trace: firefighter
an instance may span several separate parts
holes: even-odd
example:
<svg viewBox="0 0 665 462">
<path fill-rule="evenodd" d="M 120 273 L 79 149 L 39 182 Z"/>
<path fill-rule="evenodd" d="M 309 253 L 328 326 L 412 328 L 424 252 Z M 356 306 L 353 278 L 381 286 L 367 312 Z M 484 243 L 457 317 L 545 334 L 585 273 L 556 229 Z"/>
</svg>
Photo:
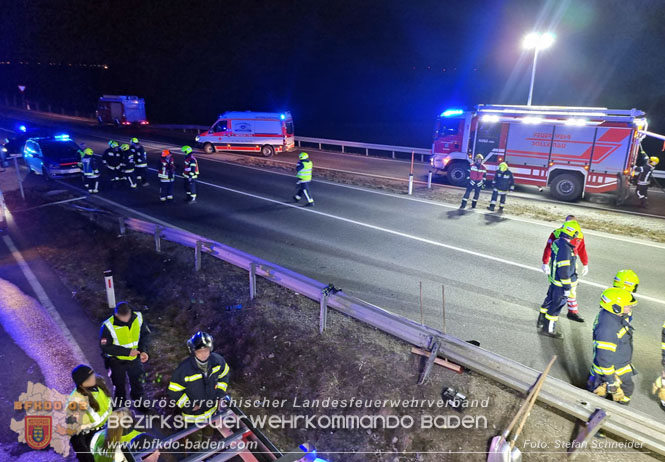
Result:
<svg viewBox="0 0 665 462">
<path fill-rule="evenodd" d="M 228 386 L 229 372 L 229 367 L 222 356 L 212 351 L 214 347 L 212 335 L 199 331 L 187 341 L 187 346 L 190 356 L 181 362 L 174 372 L 168 387 L 168 395 L 182 411 L 184 421 L 189 424 L 196 424 L 208 421 L 218 409 L 220 399 L 224 398 Z"/>
<path fill-rule="evenodd" d="M 108 141 L 109 147 L 104 152 L 102 156 L 103 163 L 106 165 L 107 170 L 109 174 L 109 181 L 115 185 L 120 179 L 120 167 L 122 158 L 118 143 L 113 140 Z"/>
<path fill-rule="evenodd" d="M 545 301 L 541 307 L 537 323 L 538 327 L 542 327 L 541 334 L 560 339 L 564 336 L 556 330 L 559 314 L 566 302 L 571 290 L 573 279 L 575 275 L 574 271 L 576 259 L 571 241 L 577 237 L 581 232 L 579 225 L 576 221 L 567 221 L 563 225 L 558 239 L 553 242 L 551 247 L 550 272 L 548 276 L 550 284 Z"/>
<path fill-rule="evenodd" d="M 567 318 L 577 322 L 584 322 L 584 319 L 579 315 L 576 294 L 576 290 L 578 283 L 577 267 L 574 267 L 575 275 L 572 279 L 571 291 L 567 301 L 568 313 Z M 580 236 L 570 241 L 574 248 L 574 255 L 578 257 L 583 266 L 579 276 L 584 278 L 588 273 L 588 255 L 586 249 L 583 233 L 580 230 Z M 551 252 L 551 246 L 554 241 L 559 238 L 561 231 L 560 227 L 551 233 L 546 244 L 543 254 L 542 261 L 542 270 L 548 275 L 550 270 L 549 263 Z M 564 221 L 576 221 L 576 217 L 572 215 L 568 215 Z"/>
<path fill-rule="evenodd" d="M 160 201 L 164 202 L 168 200 L 173 200 L 173 184 L 175 180 L 175 166 L 172 154 L 169 150 L 163 150 L 161 156 L 161 163 L 158 175 L 160 182 Z"/>
<path fill-rule="evenodd" d="M 136 137 L 130 139 L 130 149 L 134 156 L 134 160 L 136 172 L 136 178 L 137 182 L 140 181 L 142 186 L 147 186 L 149 185 L 147 177 L 148 166 L 147 161 L 147 154 L 145 150 Z"/>
<path fill-rule="evenodd" d="M 587 385 L 588 390 L 604 398 L 610 395 L 613 400 L 621 404 L 629 404 L 634 388 L 632 377 L 635 373 L 631 363 L 633 351 L 633 335 L 634 329 L 628 319 L 637 303 L 632 293 L 623 289 L 612 287 L 603 291 L 600 300 L 600 310 L 594 323 L 593 335 L 594 347 L 594 357 Z"/>
<path fill-rule="evenodd" d="M 148 448 L 155 448 L 156 439 L 154 436 L 136 429 L 137 423 L 135 416 L 129 408 L 121 408 L 114 411 L 110 414 L 106 428 L 96 432 L 92 438 L 90 445 L 90 450 L 96 462 L 125 462 L 136 460 L 127 456 L 133 451 L 134 453 L 149 452 Z M 155 451 L 142 457 L 141 460 L 147 462 L 158 462 L 160 452 L 157 448 Z"/>
<path fill-rule="evenodd" d="M 474 191 L 474 196 L 472 202 L 472 208 L 475 208 L 486 178 L 486 169 L 483 163 L 484 158 L 482 154 L 476 154 L 474 163 L 471 165 L 467 179 L 468 183 L 459 209 L 465 209 L 471 192 Z"/>
<path fill-rule="evenodd" d="M 299 161 L 296 167 L 297 185 L 297 190 L 293 198 L 296 203 L 302 198 L 301 193 L 306 198 L 307 202 L 306 206 L 314 206 L 314 200 L 310 193 L 309 188 L 312 178 L 313 164 L 309 157 L 308 153 L 304 152 L 299 154 Z"/>
<path fill-rule="evenodd" d="M 650 157 L 648 162 L 641 166 L 634 168 L 633 175 L 637 177 L 637 184 L 636 195 L 640 202 L 640 207 L 646 208 L 648 205 L 647 201 L 648 197 L 648 188 L 651 182 L 652 175 L 653 171 L 660 160 L 656 157 Z"/>
<path fill-rule="evenodd" d="M 195 202 L 197 196 L 196 185 L 196 180 L 199 174 L 198 162 L 194 156 L 191 147 L 186 145 L 182 147 L 182 151 L 185 155 L 183 174 L 185 181 L 186 200 L 191 203 Z"/>
<path fill-rule="evenodd" d="M 487 209 L 494 212 L 497 196 L 500 196 L 499 212 L 502 212 L 504 207 L 508 191 L 514 191 L 515 187 L 513 174 L 509 169 L 507 162 L 501 162 L 498 167 L 498 170 L 492 181 L 493 191 L 491 198 L 490 204 Z"/>
<path fill-rule="evenodd" d="M 121 406 L 125 406 L 127 397 L 126 388 L 127 378 L 129 378 L 131 400 L 138 401 L 143 400 L 143 364 L 149 360 L 148 347 L 150 330 L 141 313 L 133 311 L 127 302 L 119 302 L 115 308 L 114 314 L 103 322 L 100 331 L 100 344 L 106 367 L 110 372 L 111 380 L 114 386 L 114 397 Z M 136 407 L 141 410 L 146 411 L 145 407 L 140 404 Z"/>
<path fill-rule="evenodd" d="M 84 151 L 84 156 L 81 162 L 82 166 L 83 180 L 84 186 L 89 193 L 99 193 L 99 182 L 100 172 L 99 159 L 94 154 L 93 150 L 87 147 Z"/>
<path fill-rule="evenodd" d="M 72 435 L 70 441 L 79 461 L 84 462 L 95 462 L 90 450 L 90 444 L 94 434 L 104 426 L 112 409 L 111 395 L 102 377 L 95 374 L 92 368 L 86 365 L 79 365 L 72 370 L 72 378 L 76 389 L 69 395 L 67 403 L 67 432 Z"/>
<path fill-rule="evenodd" d="M 135 189 L 137 185 L 136 186 L 135 171 L 135 166 L 134 153 L 130 149 L 130 145 L 125 143 L 121 145 L 121 169 L 123 176 L 121 177 L 129 182 L 130 188 Z"/>
</svg>

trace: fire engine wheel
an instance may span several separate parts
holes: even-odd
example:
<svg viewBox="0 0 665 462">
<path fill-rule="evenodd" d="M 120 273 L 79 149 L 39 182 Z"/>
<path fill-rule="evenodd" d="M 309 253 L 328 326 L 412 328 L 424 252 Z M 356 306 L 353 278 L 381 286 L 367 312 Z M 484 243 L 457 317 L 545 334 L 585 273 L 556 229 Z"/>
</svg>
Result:
<svg viewBox="0 0 665 462">
<path fill-rule="evenodd" d="M 216 152 L 215 149 L 214 145 L 211 143 L 206 143 L 203 145 L 203 149 L 206 154 L 212 154 Z"/>
<path fill-rule="evenodd" d="M 558 200 L 571 202 L 580 198 L 582 193 L 582 182 L 578 175 L 568 173 L 557 175 L 554 179 L 553 179 L 550 186 L 550 190 L 553 197 Z"/>
<path fill-rule="evenodd" d="M 264 145 L 261 149 L 261 154 L 265 157 L 270 157 L 274 155 L 274 151 L 275 152 L 273 147 L 269 145 Z"/>
<path fill-rule="evenodd" d="M 451 185 L 456 186 L 464 186 L 467 177 L 468 169 L 468 165 L 460 162 L 456 162 L 451 165 L 448 169 L 447 174 L 448 181 Z"/>
</svg>

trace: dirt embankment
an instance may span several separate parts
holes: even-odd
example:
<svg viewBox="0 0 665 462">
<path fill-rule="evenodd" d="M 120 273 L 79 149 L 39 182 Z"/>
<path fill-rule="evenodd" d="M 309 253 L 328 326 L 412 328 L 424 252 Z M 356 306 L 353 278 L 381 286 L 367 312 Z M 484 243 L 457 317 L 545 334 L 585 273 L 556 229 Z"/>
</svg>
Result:
<svg viewBox="0 0 665 462">
<path fill-rule="evenodd" d="M 120 237 L 112 222 L 107 226 L 59 206 L 51 206 L 13 214 L 19 228 L 62 279 L 91 318 L 100 322 L 110 315 L 103 286 L 103 271 L 110 268 L 114 272 L 117 296 L 143 311 L 153 330 L 152 354 L 147 366 L 147 394 L 150 399 L 164 398 L 172 370 L 187 355 L 185 341 L 197 330 L 209 331 L 215 338 L 215 350 L 224 356 L 231 366 L 230 395 L 237 400 L 278 400 L 278 406 L 240 406 L 250 416 L 274 415 L 287 418 L 285 428 L 262 428 L 277 447 L 287 450 L 305 442 L 313 443 L 325 459 L 338 462 L 473 461 L 485 461 L 490 438 L 502 432 L 524 397 L 474 373 L 458 374 L 436 366 L 424 386 L 415 385 L 423 361 L 410 353 L 410 346 L 352 319 L 331 312 L 325 334 L 318 334 L 318 304 L 264 280 L 258 280 L 258 298 L 249 302 L 247 273 L 204 254 L 202 270 L 195 273 L 193 250 L 162 242 L 162 253 L 156 253 L 152 236 L 131 233 Z M 546 407 L 536 406 L 517 444 L 529 460 L 566 460 L 564 445 L 573 438 L 575 423 Z M 577 460 L 630 461 L 653 460 L 649 455 L 630 449 L 621 449 L 613 439 L 597 439 L 595 445 L 604 447 L 583 455 Z M 467 396 L 471 405 L 460 412 L 437 403 L 444 387 L 452 387 Z M 331 428 L 331 417 L 358 417 L 363 428 Z M 12 209 L 23 208 L 14 192 L 7 199 Z M 44 200 L 28 191 L 28 206 L 35 206 Z M 310 426 L 305 420 L 290 424 L 289 418 L 315 416 Z M 400 423 L 394 428 L 385 428 L 383 422 L 394 424 L 396 418 Z M 439 428 L 430 428 L 434 418 Z M 241 309 L 226 308 L 241 304 Z"/>
</svg>

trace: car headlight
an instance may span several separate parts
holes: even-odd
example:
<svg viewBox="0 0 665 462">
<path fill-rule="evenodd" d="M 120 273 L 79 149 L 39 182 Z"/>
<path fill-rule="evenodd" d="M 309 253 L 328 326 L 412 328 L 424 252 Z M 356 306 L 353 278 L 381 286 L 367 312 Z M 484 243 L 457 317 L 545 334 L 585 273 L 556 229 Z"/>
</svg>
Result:
<svg viewBox="0 0 665 462">
<path fill-rule="evenodd" d="M 195 138 L 195 142 L 196 140 L 198 142 L 200 138 L 200 137 L 198 134 Z"/>
</svg>

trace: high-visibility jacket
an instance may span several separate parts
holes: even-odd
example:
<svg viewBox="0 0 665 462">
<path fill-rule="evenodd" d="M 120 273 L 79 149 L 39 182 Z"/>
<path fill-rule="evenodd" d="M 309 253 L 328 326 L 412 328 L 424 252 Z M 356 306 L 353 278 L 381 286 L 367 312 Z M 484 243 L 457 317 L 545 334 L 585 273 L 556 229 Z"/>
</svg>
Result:
<svg viewBox="0 0 665 462">
<path fill-rule="evenodd" d="M 130 173 L 134 171 L 135 167 L 134 153 L 130 149 L 125 151 L 121 151 L 121 167 L 122 171 L 126 173 Z"/>
<path fill-rule="evenodd" d="M 219 399 L 225 396 L 228 385 L 229 373 L 229 366 L 221 355 L 211 352 L 207 366 L 207 373 L 204 374 L 197 364 L 195 357 L 191 356 L 180 363 L 174 372 L 168 387 L 168 393 L 171 399 L 175 401 L 177 406 L 182 409 L 183 416 L 186 422 L 203 422 L 216 412 Z M 198 410 L 193 410 L 196 405 L 200 406 Z"/>
<path fill-rule="evenodd" d="M 605 382 L 614 382 L 614 376 L 619 376 L 634 371 L 631 364 L 633 351 L 633 328 L 627 317 L 614 314 L 602 308 L 595 319 L 593 330 L 594 356 L 591 373 Z"/>
<path fill-rule="evenodd" d="M 552 257 L 550 263 L 550 273 L 548 277 L 550 284 L 561 287 L 565 290 L 570 290 L 573 281 L 576 280 L 575 271 L 575 266 L 576 258 L 573 252 L 573 247 L 567 239 L 560 238 L 552 243 Z"/>
<path fill-rule="evenodd" d="M 169 156 L 161 159 L 161 164 L 158 176 L 161 182 L 167 182 L 174 181 L 175 171 L 175 165 L 172 157 Z"/>
<path fill-rule="evenodd" d="M 107 420 L 109 415 L 112 411 L 111 398 L 105 394 L 101 388 L 95 387 L 91 393 L 99 405 L 99 411 L 95 411 L 89 404 L 88 398 L 80 393 L 75 389 L 70 395 L 67 403 L 74 402 L 78 403 L 76 409 L 70 410 L 68 405 L 68 412 L 78 413 L 80 419 L 73 426 L 74 433 L 85 433 L 102 426 Z M 81 410 L 81 404 L 86 404 L 86 411 Z"/>
<path fill-rule="evenodd" d="M 199 174 L 198 162 L 194 156 L 190 154 L 185 157 L 184 162 L 183 176 L 187 179 L 196 179 Z"/>
<path fill-rule="evenodd" d="M 582 265 L 587 266 L 588 264 L 588 255 L 586 249 L 584 236 L 573 239 L 570 241 L 573 247 L 573 253 L 580 258 Z M 561 230 L 560 228 L 553 231 L 550 235 L 546 244 L 543 254 L 542 259 L 542 263 L 545 264 L 549 263 L 550 258 L 551 254 L 551 247 L 553 242 L 560 237 Z"/>
<path fill-rule="evenodd" d="M 117 169 L 122 162 L 122 155 L 119 148 L 109 148 L 104 151 L 102 158 L 103 161 L 109 169 Z"/>
<path fill-rule="evenodd" d="M 471 166 L 468 174 L 467 179 L 471 186 L 477 186 L 481 187 L 484 183 L 486 176 L 487 171 L 485 166 L 482 163 L 478 164 L 474 162 Z"/>
<path fill-rule="evenodd" d="M 514 178 L 512 173 L 510 170 L 502 171 L 497 170 L 497 171 L 492 182 L 493 187 L 499 191 L 505 192 L 514 189 Z"/>
<path fill-rule="evenodd" d="M 312 178 L 313 165 L 312 161 L 308 160 L 300 160 L 296 167 L 296 172 L 299 182 L 311 182 Z"/>
<path fill-rule="evenodd" d="M 144 148 L 140 145 L 135 145 L 130 148 L 130 151 L 133 153 L 134 157 L 135 166 L 141 168 L 147 167 L 147 154 Z"/>
<path fill-rule="evenodd" d="M 89 156 L 85 155 L 81 161 L 82 165 L 83 176 L 90 178 L 96 178 L 100 176 L 99 165 L 99 159 L 93 155 L 94 156 Z"/>
<path fill-rule="evenodd" d="M 649 185 L 651 181 L 652 174 L 655 167 L 647 163 L 643 165 L 635 168 L 634 172 L 637 177 L 637 185 Z"/>
<path fill-rule="evenodd" d="M 121 323 L 116 319 L 114 314 L 103 322 L 100 335 L 102 350 L 105 355 L 111 358 L 128 361 L 137 360 L 138 356 L 129 356 L 130 350 L 137 349 L 141 351 L 145 351 L 146 337 L 149 330 L 145 324 L 141 312 L 134 312 L 131 317 L 129 323 Z M 108 341 L 109 335 L 112 341 L 112 345 L 108 345 Z"/>
<path fill-rule="evenodd" d="M 102 429 L 95 433 L 91 441 L 90 450 L 94 458 L 95 462 L 116 462 L 116 455 L 119 451 L 122 454 L 121 448 L 122 444 L 130 442 L 136 437 L 143 433 L 136 430 L 132 430 L 125 435 L 122 435 L 117 447 L 109 448 L 108 452 L 103 450 L 105 440 L 105 434 L 106 430 Z"/>
<path fill-rule="evenodd" d="M 665 324 L 664 322 L 662 327 L 661 342 L 662 362 L 662 364 L 665 368 Z"/>
</svg>

